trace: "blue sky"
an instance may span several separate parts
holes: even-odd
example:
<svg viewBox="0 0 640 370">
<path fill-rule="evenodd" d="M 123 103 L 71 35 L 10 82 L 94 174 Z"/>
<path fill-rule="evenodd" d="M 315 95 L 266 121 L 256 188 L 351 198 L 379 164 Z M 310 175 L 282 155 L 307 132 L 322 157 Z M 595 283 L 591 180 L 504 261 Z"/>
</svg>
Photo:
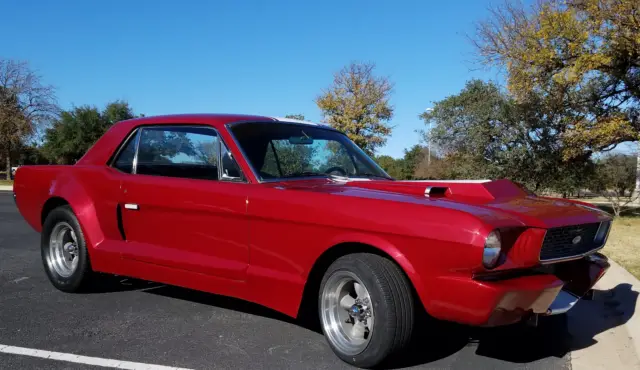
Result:
<svg viewBox="0 0 640 370">
<path fill-rule="evenodd" d="M 15 32 L 4 32 L 0 42 L 0 57 L 25 60 L 43 76 L 45 82 L 57 87 L 59 102 L 63 108 L 87 104 L 102 106 L 115 99 L 126 99 L 137 112 L 148 115 L 193 112 L 218 112 L 259 114 L 280 116 L 302 112 L 310 120 L 319 121 L 322 117 L 313 99 L 332 82 L 332 73 L 352 61 L 376 62 L 378 74 L 387 76 L 396 84 L 391 102 L 395 107 L 392 136 L 380 153 L 401 157 L 403 149 L 418 142 L 419 136 L 414 131 L 425 127 L 417 116 L 434 102 L 459 91 L 469 78 L 497 79 L 499 75 L 480 70 L 473 62 L 473 49 L 466 36 L 474 31 L 473 22 L 486 17 L 489 1 L 474 0 L 456 1 L 283 1 L 272 0 L 234 1 L 167 1 L 161 0 L 57 1 L 4 0 L 2 28 Z"/>
</svg>

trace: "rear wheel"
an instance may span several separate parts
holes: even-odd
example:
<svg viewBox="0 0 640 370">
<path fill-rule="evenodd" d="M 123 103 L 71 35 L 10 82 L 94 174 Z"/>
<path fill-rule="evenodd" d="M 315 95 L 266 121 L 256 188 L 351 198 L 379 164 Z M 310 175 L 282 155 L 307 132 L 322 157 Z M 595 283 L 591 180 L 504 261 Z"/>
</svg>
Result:
<svg viewBox="0 0 640 370">
<path fill-rule="evenodd" d="M 374 254 L 359 253 L 344 256 L 336 260 L 327 270 L 321 284 L 319 302 L 319 313 L 322 330 L 332 350 L 344 361 L 359 367 L 373 367 L 380 364 L 406 347 L 409 342 L 414 322 L 414 302 L 408 279 L 397 265 L 390 260 Z"/>
<path fill-rule="evenodd" d="M 85 240 L 78 220 L 69 206 L 62 206 L 50 211 L 45 220 L 41 236 L 41 254 L 45 271 L 50 281 L 57 289 L 67 292 L 77 292 L 86 287 L 93 274 L 91 268 Z"/>
</svg>

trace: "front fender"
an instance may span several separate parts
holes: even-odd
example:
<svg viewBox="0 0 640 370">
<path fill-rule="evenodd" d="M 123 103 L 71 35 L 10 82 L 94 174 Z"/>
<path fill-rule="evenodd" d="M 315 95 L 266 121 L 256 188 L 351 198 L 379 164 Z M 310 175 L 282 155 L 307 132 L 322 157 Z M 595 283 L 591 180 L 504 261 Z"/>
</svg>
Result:
<svg viewBox="0 0 640 370">
<path fill-rule="evenodd" d="M 332 248 L 346 244 L 362 244 L 370 246 L 379 250 L 388 256 L 399 265 L 408 277 L 422 302 L 424 302 L 427 295 L 426 289 L 423 278 L 405 254 L 398 248 L 394 242 L 380 235 L 356 232 L 351 232 L 339 235 L 331 240 L 331 244 Z"/>
</svg>

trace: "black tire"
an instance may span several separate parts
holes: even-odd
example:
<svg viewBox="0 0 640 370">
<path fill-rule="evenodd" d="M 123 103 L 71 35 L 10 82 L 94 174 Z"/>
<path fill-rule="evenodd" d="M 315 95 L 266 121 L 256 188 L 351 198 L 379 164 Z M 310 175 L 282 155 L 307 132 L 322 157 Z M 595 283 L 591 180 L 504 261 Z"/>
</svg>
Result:
<svg viewBox="0 0 640 370">
<path fill-rule="evenodd" d="M 339 258 L 330 265 L 325 274 L 320 287 L 318 308 L 322 330 L 331 348 L 338 357 L 349 364 L 363 368 L 371 368 L 380 365 L 389 360 L 406 348 L 411 339 L 415 317 L 413 292 L 409 281 L 399 266 L 392 261 L 379 255 L 364 253 L 357 253 L 344 256 Z M 332 275 L 345 273 L 354 274 L 365 286 L 371 299 L 375 318 L 371 335 L 366 346 L 359 354 L 349 354 L 341 351 L 332 341 L 323 322 L 323 316 L 322 303 L 326 285 Z"/>
<path fill-rule="evenodd" d="M 59 290 L 70 293 L 83 291 L 87 290 L 90 282 L 94 276 L 91 266 L 84 236 L 78 220 L 72 210 L 69 206 L 61 206 L 51 211 L 47 216 L 43 225 L 41 236 L 41 256 L 45 271 L 52 284 Z M 57 272 L 51 261 L 50 255 L 51 251 L 50 239 L 53 229 L 60 224 L 65 224 L 69 225 L 75 234 L 77 242 L 77 265 L 73 271 L 69 276 L 64 276 Z"/>
</svg>

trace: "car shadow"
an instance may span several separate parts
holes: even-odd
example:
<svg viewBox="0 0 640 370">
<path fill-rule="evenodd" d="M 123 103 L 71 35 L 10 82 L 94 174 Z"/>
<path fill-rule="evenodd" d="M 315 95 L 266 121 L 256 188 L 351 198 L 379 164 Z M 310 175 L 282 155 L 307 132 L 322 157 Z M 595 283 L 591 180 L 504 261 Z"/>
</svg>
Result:
<svg viewBox="0 0 640 370">
<path fill-rule="evenodd" d="M 631 284 L 623 283 L 609 290 L 596 290 L 594 293 L 594 299 L 589 301 L 582 301 L 571 311 L 572 315 L 569 316 L 569 330 L 572 335 L 572 350 L 587 348 L 598 342 L 593 338 L 598 334 L 604 332 L 612 328 L 623 325 L 631 319 L 635 313 L 635 308 L 639 293 L 633 290 Z M 589 324 L 584 325 L 585 321 Z"/>
<path fill-rule="evenodd" d="M 400 368 L 414 366 L 431 362 L 445 358 L 468 346 L 474 346 L 476 355 L 518 364 L 528 363 L 551 357 L 562 358 L 572 351 L 587 348 L 597 343 L 595 336 L 608 330 L 624 324 L 634 315 L 638 292 L 634 291 L 631 285 L 625 283 L 608 290 L 595 290 L 593 300 L 582 300 L 566 315 L 540 317 L 537 328 L 520 324 L 494 328 L 479 328 L 443 322 L 435 322 L 427 325 L 414 336 L 407 354 L 401 357 L 401 361 L 395 361 L 386 368 Z"/>
<path fill-rule="evenodd" d="M 385 365 L 385 369 L 397 369 L 421 365 L 445 359 L 456 354 L 467 347 L 475 348 L 475 355 L 492 358 L 503 361 L 520 364 L 532 362 L 553 356 L 559 358 L 564 357 L 571 349 L 569 343 L 569 336 L 566 330 L 566 318 L 562 316 L 541 318 L 537 327 L 533 327 L 519 324 L 495 328 L 481 328 L 452 323 L 433 320 L 429 324 L 418 327 L 408 350 L 396 359 Z"/>
<path fill-rule="evenodd" d="M 174 299 L 178 299 L 200 304 L 231 310 L 281 321 L 294 324 L 319 332 L 309 324 L 299 322 L 299 321 L 284 314 L 261 305 L 235 298 L 208 293 L 169 285 L 161 285 L 153 288 L 142 290 L 146 293 L 152 294 Z"/>
<path fill-rule="evenodd" d="M 630 284 L 620 284 L 611 290 L 595 290 L 594 300 L 582 300 L 566 315 L 540 317 L 537 328 L 520 324 L 494 328 L 481 328 L 440 321 L 426 317 L 421 317 L 414 331 L 414 335 L 407 351 L 383 367 L 390 369 L 402 368 L 426 364 L 452 356 L 466 347 L 474 347 L 476 356 L 483 356 L 517 364 L 529 363 L 550 357 L 562 358 L 572 351 L 589 347 L 597 342 L 593 337 L 610 329 L 624 324 L 634 315 L 638 292 L 634 291 Z M 318 321 L 313 319 L 295 319 L 263 306 L 242 300 L 178 287 L 151 283 L 133 279 L 116 278 L 111 282 L 123 290 L 138 290 L 142 292 L 255 315 L 296 325 L 317 333 L 321 333 Z"/>
<path fill-rule="evenodd" d="M 92 282 L 90 290 L 85 291 L 82 293 L 88 294 L 112 293 L 130 291 L 141 291 L 158 287 L 163 285 L 157 283 L 136 279 L 125 277 L 106 274 L 99 274 L 96 279 Z"/>
</svg>

